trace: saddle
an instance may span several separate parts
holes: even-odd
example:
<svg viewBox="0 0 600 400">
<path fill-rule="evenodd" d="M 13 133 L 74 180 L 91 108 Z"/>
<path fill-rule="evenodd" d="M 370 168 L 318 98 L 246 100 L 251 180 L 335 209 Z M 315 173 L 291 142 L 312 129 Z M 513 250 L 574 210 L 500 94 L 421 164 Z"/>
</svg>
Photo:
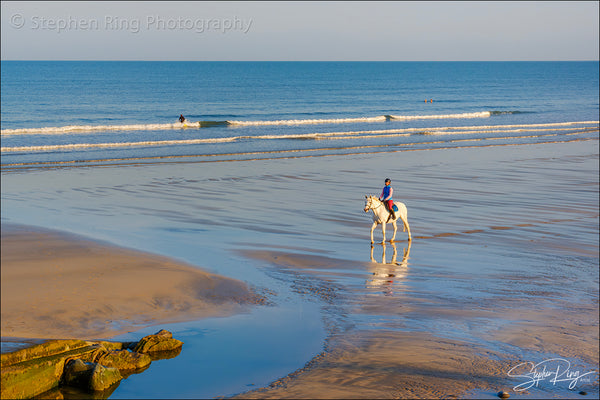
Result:
<svg viewBox="0 0 600 400">
<path fill-rule="evenodd" d="M 392 207 L 393 211 L 396 212 L 398 211 L 398 208 L 396 204 L 393 204 Z M 389 210 L 387 206 L 387 204 L 384 204 L 385 207 L 388 211 L 389 213 Z"/>
</svg>

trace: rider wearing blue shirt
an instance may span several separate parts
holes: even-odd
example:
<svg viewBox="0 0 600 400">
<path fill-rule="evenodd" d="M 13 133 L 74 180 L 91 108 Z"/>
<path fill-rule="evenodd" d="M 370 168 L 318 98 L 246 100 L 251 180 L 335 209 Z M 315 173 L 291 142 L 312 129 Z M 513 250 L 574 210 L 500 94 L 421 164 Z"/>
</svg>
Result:
<svg viewBox="0 0 600 400">
<path fill-rule="evenodd" d="M 391 186 L 391 181 L 388 177 L 385 180 L 385 185 L 379 198 L 385 205 L 387 210 L 390 214 L 390 218 L 388 220 L 391 218 L 396 219 L 395 213 L 393 209 L 393 202 L 392 198 L 393 194 L 393 189 Z"/>
</svg>

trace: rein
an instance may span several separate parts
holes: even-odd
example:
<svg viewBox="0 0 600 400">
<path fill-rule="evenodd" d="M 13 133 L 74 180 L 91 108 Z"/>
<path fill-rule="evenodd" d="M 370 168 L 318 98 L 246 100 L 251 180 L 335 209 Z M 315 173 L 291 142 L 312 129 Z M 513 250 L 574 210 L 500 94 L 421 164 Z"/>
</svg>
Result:
<svg viewBox="0 0 600 400">
<path fill-rule="evenodd" d="M 369 208 L 374 210 L 384 205 L 384 203 L 377 199 L 377 200 L 379 203 L 380 204 L 374 207 L 370 206 L 372 207 Z M 371 201 L 370 203 L 372 203 Z"/>
</svg>

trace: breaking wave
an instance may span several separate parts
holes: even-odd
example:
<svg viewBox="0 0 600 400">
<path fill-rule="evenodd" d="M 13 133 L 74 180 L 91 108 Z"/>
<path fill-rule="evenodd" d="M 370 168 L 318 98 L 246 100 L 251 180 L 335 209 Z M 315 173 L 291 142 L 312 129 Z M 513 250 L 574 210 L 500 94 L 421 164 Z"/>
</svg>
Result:
<svg viewBox="0 0 600 400">
<path fill-rule="evenodd" d="M 455 114 L 427 115 L 384 115 L 372 117 L 348 118 L 322 119 L 293 119 L 285 120 L 243 121 L 234 120 L 228 121 L 199 121 L 180 123 L 180 122 L 157 124 L 99 125 L 71 125 L 59 127 L 26 128 L 12 129 L 4 129 L 0 132 L 2 136 L 19 135 L 48 135 L 97 132 L 102 131 L 109 131 L 170 130 L 192 128 L 203 128 L 219 126 L 257 126 L 325 124 L 368 123 L 386 122 L 391 120 L 404 121 L 435 119 L 458 119 L 487 118 L 496 112 L 486 111 L 480 112 L 463 113 Z"/>
<path fill-rule="evenodd" d="M 390 137 L 406 137 L 414 135 L 468 135 L 477 134 L 481 136 L 476 140 L 497 139 L 503 134 L 530 133 L 532 138 L 547 132 L 555 132 L 552 134 L 568 131 L 573 134 L 585 132 L 591 129 L 597 130 L 599 121 L 580 121 L 578 122 L 568 122 L 533 124 L 515 125 L 480 125 L 449 127 L 413 128 L 388 129 L 356 131 L 344 131 L 298 134 L 268 135 L 259 135 L 253 136 L 243 135 L 221 138 L 208 138 L 192 139 L 102 143 L 83 143 L 4 147 L 0 149 L 2 153 L 25 152 L 73 151 L 80 150 L 110 148 L 121 148 L 210 144 L 229 143 L 244 140 L 336 140 L 359 139 Z"/>
</svg>

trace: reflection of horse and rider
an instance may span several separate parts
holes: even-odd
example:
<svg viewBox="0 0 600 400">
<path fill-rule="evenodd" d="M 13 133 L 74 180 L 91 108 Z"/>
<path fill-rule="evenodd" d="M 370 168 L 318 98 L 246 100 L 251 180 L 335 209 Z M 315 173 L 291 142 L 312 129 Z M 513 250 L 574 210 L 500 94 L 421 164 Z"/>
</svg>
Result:
<svg viewBox="0 0 600 400">
<path fill-rule="evenodd" d="M 377 262 L 374 257 L 374 246 L 371 246 L 371 251 L 370 256 L 372 263 L 370 269 L 372 273 L 373 277 L 366 282 L 367 288 L 382 289 L 385 296 L 386 295 L 393 295 L 392 290 L 394 283 L 398 283 L 406 277 L 408 272 L 408 262 L 411 245 L 411 241 L 408 241 L 408 246 L 403 251 L 403 258 L 399 263 L 397 260 L 397 247 L 392 241 L 391 245 L 393 250 L 393 254 L 389 264 L 386 259 L 386 244 L 382 243 L 382 259 L 381 263 Z"/>
<path fill-rule="evenodd" d="M 396 223 L 398 218 L 403 222 L 403 231 L 408 231 L 408 240 L 411 241 L 411 233 L 407 218 L 407 208 L 403 203 L 399 202 L 395 205 L 392 199 L 393 193 L 393 189 L 391 186 L 391 180 L 386 177 L 385 185 L 379 198 L 372 196 L 365 196 L 366 199 L 364 211 L 367 212 L 372 209 L 373 213 L 373 224 L 371 228 L 371 243 L 374 243 L 373 232 L 376 226 L 381 224 L 383 237 L 382 242 L 385 242 L 385 232 L 387 223 L 392 223 L 394 230 L 393 236 L 389 242 L 393 242 L 395 239 L 397 228 L 397 224 Z"/>
</svg>

